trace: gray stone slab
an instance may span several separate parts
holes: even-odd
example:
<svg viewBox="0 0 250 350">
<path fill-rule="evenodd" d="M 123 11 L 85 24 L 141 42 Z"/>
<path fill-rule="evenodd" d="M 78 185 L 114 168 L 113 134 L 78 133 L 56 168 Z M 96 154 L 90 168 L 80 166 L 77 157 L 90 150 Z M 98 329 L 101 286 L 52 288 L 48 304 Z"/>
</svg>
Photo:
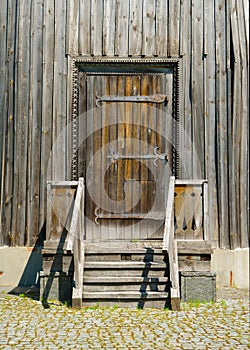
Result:
<svg viewBox="0 0 250 350">
<path fill-rule="evenodd" d="M 186 272 L 180 272 L 181 286 L 181 301 L 211 301 L 216 302 L 216 274 L 212 272 L 206 271 L 190 271 Z"/>
</svg>

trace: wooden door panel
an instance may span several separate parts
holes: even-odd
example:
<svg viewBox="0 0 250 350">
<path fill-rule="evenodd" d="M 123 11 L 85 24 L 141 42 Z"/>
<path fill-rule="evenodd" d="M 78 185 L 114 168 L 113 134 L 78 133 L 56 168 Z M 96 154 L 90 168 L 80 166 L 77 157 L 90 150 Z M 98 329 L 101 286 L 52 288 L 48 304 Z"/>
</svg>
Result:
<svg viewBox="0 0 250 350">
<path fill-rule="evenodd" d="M 145 220 L 139 226 L 140 218 L 151 211 L 163 213 L 165 208 L 166 193 L 172 160 L 172 152 L 171 135 L 172 131 L 171 118 L 165 117 L 172 114 L 172 102 L 158 104 L 139 102 L 103 102 L 101 107 L 96 107 L 96 98 L 104 96 L 148 96 L 156 94 L 166 94 L 171 101 L 172 86 L 170 77 L 165 74 L 135 74 L 105 75 L 80 73 L 79 106 L 79 111 L 87 116 L 79 127 L 79 133 L 83 132 L 83 128 L 93 131 L 84 141 L 78 151 L 79 167 L 79 175 L 86 177 L 86 194 L 87 240 L 91 241 L 115 239 L 144 239 L 157 236 L 161 231 L 154 233 L 159 227 L 159 221 L 155 217 Z M 147 157 L 168 154 L 168 165 L 164 159 L 147 158 Z"/>
</svg>

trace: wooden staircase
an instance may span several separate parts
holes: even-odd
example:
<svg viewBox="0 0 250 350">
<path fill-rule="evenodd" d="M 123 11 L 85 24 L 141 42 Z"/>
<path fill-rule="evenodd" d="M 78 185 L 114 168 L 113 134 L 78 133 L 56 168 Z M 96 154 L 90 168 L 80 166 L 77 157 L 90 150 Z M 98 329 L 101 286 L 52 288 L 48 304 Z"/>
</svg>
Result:
<svg viewBox="0 0 250 350">
<path fill-rule="evenodd" d="M 47 299 L 53 289 L 54 278 L 58 277 L 57 289 L 63 293 L 66 283 L 69 287 L 72 282 L 72 307 L 77 308 L 93 305 L 114 305 L 132 307 L 157 307 L 163 308 L 167 307 L 178 310 L 180 301 L 179 292 L 177 249 L 173 246 L 174 238 L 173 215 L 174 177 L 171 181 L 171 185 L 169 189 L 171 204 L 168 200 L 164 232 L 164 239 L 154 242 L 150 240 L 137 242 L 115 241 L 89 243 L 84 240 L 84 200 L 85 192 L 84 179 L 80 177 L 79 181 L 67 182 L 58 182 L 48 183 L 48 191 L 55 191 L 53 196 L 48 192 L 48 198 L 57 199 L 54 194 L 58 193 L 58 198 L 63 199 L 62 191 L 67 187 L 66 197 L 68 201 L 67 206 L 72 208 L 72 214 L 70 220 L 68 232 L 58 232 L 58 225 L 53 229 L 56 213 L 53 213 L 53 206 L 48 201 L 47 230 L 49 239 L 45 241 L 43 253 L 44 268 L 41 274 L 41 294 L 43 299 Z M 65 215 L 67 221 L 70 215 Z"/>
<path fill-rule="evenodd" d="M 72 307 L 81 308 L 83 304 L 88 305 L 95 303 L 103 305 L 112 305 L 117 302 L 121 306 L 136 306 L 142 308 L 146 306 L 157 307 L 159 304 L 162 307 L 169 307 L 175 310 L 180 310 L 180 297 L 178 263 L 177 244 L 174 238 L 174 187 L 175 179 L 171 176 L 170 181 L 166 211 L 163 242 L 162 240 L 161 250 L 157 251 L 148 247 L 144 247 L 144 249 L 121 250 L 121 241 L 116 246 L 114 241 L 105 242 L 102 250 L 101 245 L 97 245 L 97 250 L 91 250 L 87 251 L 87 242 L 84 242 L 83 237 L 84 225 L 82 225 L 81 215 L 83 208 L 79 210 L 84 197 L 84 183 L 83 179 L 79 179 L 79 183 L 76 194 L 75 205 L 73 211 L 69 234 L 67 238 L 67 249 L 72 251 L 74 258 L 74 283 L 72 297 Z M 79 228 L 76 227 L 79 221 Z M 106 283 L 103 282 L 106 276 Z"/>
<path fill-rule="evenodd" d="M 146 248 L 121 248 L 117 247 L 107 248 L 98 248 L 88 247 L 85 251 L 85 257 L 83 285 L 83 297 L 82 306 L 88 306 L 92 305 L 109 306 L 117 305 L 125 307 L 136 307 L 140 308 L 149 307 L 156 307 L 161 308 L 170 307 L 169 263 L 167 254 L 163 253 L 161 249 Z"/>
<path fill-rule="evenodd" d="M 165 217 L 163 240 L 142 240 L 137 242 L 127 241 L 102 241 L 90 243 L 85 240 L 84 211 L 84 181 L 81 177 L 78 181 L 49 183 L 55 194 L 58 193 L 58 197 L 65 202 L 65 198 L 69 201 L 62 204 L 72 209 L 72 215 L 65 214 L 65 222 L 70 218 L 67 233 L 62 227 L 62 232 L 58 232 L 58 225 L 55 220 L 52 206 L 48 204 L 47 227 L 48 237 L 45 243 L 43 251 L 43 272 L 41 272 L 41 296 L 48 299 L 56 281 L 55 296 L 58 291 L 58 296 L 68 288 L 68 295 L 72 296 L 72 307 L 77 308 L 84 306 L 100 305 L 105 306 L 146 307 L 163 308 L 167 307 L 173 310 L 180 310 L 179 264 L 182 271 L 209 271 L 211 252 L 211 247 L 204 230 L 204 240 L 178 240 L 178 247 L 175 235 L 175 209 L 174 204 L 176 180 L 171 176 L 169 186 Z M 206 213 L 207 206 L 201 202 L 200 212 Z M 205 228 L 207 220 L 205 215 L 203 220 Z M 181 198 L 184 190 L 181 183 Z M 206 199 L 205 192 L 201 198 Z"/>
</svg>

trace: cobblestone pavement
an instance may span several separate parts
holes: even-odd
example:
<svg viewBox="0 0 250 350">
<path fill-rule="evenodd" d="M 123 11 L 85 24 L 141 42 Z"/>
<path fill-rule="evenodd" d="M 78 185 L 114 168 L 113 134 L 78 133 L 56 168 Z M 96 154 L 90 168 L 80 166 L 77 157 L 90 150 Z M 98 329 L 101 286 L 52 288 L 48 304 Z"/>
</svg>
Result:
<svg viewBox="0 0 250 350">
<path fill-rule="evenodd" d="M 182 303 L 182 311 L 176 312 L 167 310 L 147 309 L 142 310 L 119 308 L 103 308 L 97 307 L 74 310 L 57 302 L 49 302 L 49 308 L 44 308 L 40 302 L 24 297 L 12 297 L 0 292 L 0 349 L 98 349 L 160 349 L 250 349 L 249 332 L 249 309 L 248 292 L 237 290 L 227 289 L 218 292 L 218 301 L 214 303 L 198 304 Z"/>
</svg>

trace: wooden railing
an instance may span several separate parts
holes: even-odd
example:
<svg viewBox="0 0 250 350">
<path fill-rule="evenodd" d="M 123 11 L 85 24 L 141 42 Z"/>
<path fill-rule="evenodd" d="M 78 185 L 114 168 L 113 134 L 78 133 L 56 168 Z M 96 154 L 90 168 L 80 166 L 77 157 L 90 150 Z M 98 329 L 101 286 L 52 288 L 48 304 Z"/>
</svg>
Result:
<svg viewBox="0 0 250 350">
<path fill-rule="evenodd" d="M 170 275 L 171 289 L 170 287 L 171 307 L 172 310 L 180 310 L 180 294 L 179 281 L 178 260 L 177 241 L 175 240 L 174 233 L 174 199 L 175 181 L 175 177 L 171 176 L 170 179 L 168 195 L 166 211 L 164 231 L 163 242 L 163 246 L 162 250 L 168 254 L 169 261 Z"/>
<path fill-rule="evenodd" d="M 83 216 L 84 218 L 84 208 L 85 186 L 83 178 L 79 178 L 78 184 L 72 217 L 68 235 L 67 240 L 67 245 L 66 250 L 72 251 L 73 255 L 74 263 L 74 284 L 72 294 L 72 308 L 82 308 L 83 277 L 84 263 L 84 234 L 85 230 Z"/>
</svg>

